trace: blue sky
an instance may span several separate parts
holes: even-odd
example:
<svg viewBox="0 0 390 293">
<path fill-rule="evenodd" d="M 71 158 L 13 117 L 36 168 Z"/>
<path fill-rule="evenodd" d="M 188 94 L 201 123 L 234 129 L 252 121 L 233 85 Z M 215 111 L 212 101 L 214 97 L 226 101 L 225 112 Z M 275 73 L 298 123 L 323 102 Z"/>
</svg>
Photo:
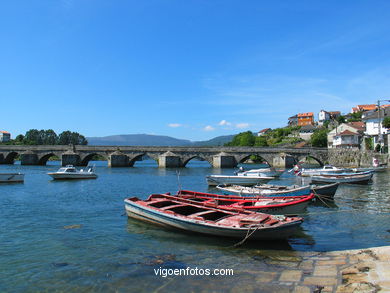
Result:
<svg viewBox="0 0 390 293">
<path fill-rule="evenodd" d="M 32 128 L 76 131 L 87 136 L 142 133 L 164 135 L 193 140 L 202 140 L 248 130 L 256 131 L 269 127 L 273 128 L 285 126 L 288 117 L 299 112 L 317 112 L 322 109 L 347 113 L 356 104 L 374 103 L 379 99 L 390 99 L 390 1 L 329 1 L 191 0 L 106 1 L 100 0 L 21 0 L 0 2 L 0 99 L 2 107 L 0 118 L 0 130 L 10 131 L 14 137 Z"/>
</svg>

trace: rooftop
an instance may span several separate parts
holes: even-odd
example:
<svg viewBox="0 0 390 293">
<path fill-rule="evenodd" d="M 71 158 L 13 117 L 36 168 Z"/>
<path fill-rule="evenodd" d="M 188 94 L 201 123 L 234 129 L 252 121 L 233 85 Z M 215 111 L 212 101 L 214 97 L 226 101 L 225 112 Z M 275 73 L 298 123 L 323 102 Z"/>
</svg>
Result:
<svg viewBox="0 0 390 293">
<path fill-rule="evenodd" d="M 305 113 L 300 113 L 296 116 L 301 117 L 310 117 L 314 116 L 314 113 L 312 112 L 309 112 Z"/>
</svg>

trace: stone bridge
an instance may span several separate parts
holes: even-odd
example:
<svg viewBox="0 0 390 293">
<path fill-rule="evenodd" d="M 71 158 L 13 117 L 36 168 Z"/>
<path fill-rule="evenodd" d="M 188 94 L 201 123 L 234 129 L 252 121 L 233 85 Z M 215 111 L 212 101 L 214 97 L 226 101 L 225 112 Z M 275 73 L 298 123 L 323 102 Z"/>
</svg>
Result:
<svg viewBox="0 0 390 293">
<path fill-rule="evenodd" d="M 204 160 L 210 163 L 210 165 L 216 168 L 229 168 L 234 167 L 248 159 L 252 155 L 257 155 L 262 157 L 269 165 L 277 167 L 290 167 L 296 162 L 306 157 L 310 157 L 316 160 L 321 165 L 329 161 L 327 149 L 319 148 L 281 148 L 259 147 L 172 147 L 130 146 L 102 146 L 68 145 L 36 145 L 32 146 L 20 145 L 0 145 L 0 164 L 13 164 L 15 159 L 20 159 L 22 165 L 45 165 L 49 158 L 55 156 L 61 159 L 63 166 L 70 164 L 78 166 L 85 166 L 95 155 L 99 155 L 105 158 L 108 162 L 108 166 L 113 167 L 128 167 L 133 166 L 135 162 L 147 156 L 157 161 L 159 167 L 185 167 L 188 162 L 195 158 Z"/>
</svg>

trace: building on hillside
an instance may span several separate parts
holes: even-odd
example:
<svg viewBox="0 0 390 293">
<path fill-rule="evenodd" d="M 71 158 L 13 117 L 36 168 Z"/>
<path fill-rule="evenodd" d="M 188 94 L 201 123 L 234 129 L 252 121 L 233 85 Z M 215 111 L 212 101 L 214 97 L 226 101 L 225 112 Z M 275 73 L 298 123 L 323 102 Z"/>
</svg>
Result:
<svg viewBox="0 0 390 293">
<path fill-rule="evenodd" d="M 6 142 L 10 141 L 11 137 L 11 134 L 9 132 L 5 131 L 0 131 L 0 142 Z"/>
<path fill-rule="evenodd" d="M 327 121 L 334 120 L 341 116 L 341 112 L 339 111 L 328 111 L 322 110 L 319 112 L 318 119 L 318 123 L 319 125 L 323 125 L 323 123 Z"/>
<path fill-rule="evenodd" d="M 313 112 L 308 112 L 306 113 L 301 113 L 297 114 L 298 122 L 298 126 L 310 125 L 314 125 L 314 116 Z"/>
<path fill-rule="evenodd" d="M 361 134 L 357 132 L 353 132 L 349 130 L 345 130 L 333 137 L 333 148 L 360 148 L 360 145 L 362 136 Z"/>
<path fill-rule="evenodd" d="M 297 126 L 298 124 L 298 115 L 295 115 L 288 118 L 288 126 Z"/>
<path fill-rule="evenodd" d="M 266 134 L 271 131 L 271 128 L 265 128 L 267 129 L 260 130 L 257 134 L 257 136 L 262 136 Z"/>
<path fill-rule="evenodd" d="M 318 121 L 319 125 L 323 125 L 323 123 L 330 120 L 330 113 L 324 110 L 321 110 L 318 115 Z"/>
<path fill-rule="evenodd" d="M 376 111 L 370 112 L 367 113 L 362 115 L 362 121 L 365 123 L 366 127 L 365 134 L 366 136 L 374 138 L 374 144 L 379 144 L 377 143 L 383 144 L 383 136 L 387 134 L 388 133 L 388 129 L 384 127 L 383 127 L 382 123 L 385 117 L 390 117 L 390 107 L 381 108 L 380 111 Z"/>
<path fill-rule="evenodd" d="M 334 137 L 337 136 L 343 132 L 347 130 L 359 136 L 361 141 L 364 134 L 365 128 L 365 124 L 362 122 L 353 122 L 349 123 L 343 123 L 339 125 L 334 129 L 328 133 L 327 139 L 328 143 L 328 148 L 334 148 L 335 146 L 333 142 L 334 141 Z"/>
<path fill-rule="evenodd" d="M 310 140 L 310 139 L 312 135 L 316 129 L 316 127 L 312 125 L 308 124 L 303 126 L 299 129 L 299 137 L 306 141 Z"/>
<path fill-rule="evenodd" d="M 352 107 L 351 113 L 363 112 L 372 111 L 376 111 L 378 107 L 378 105 L 376 104 L 366 104 L 364 105 L 357 105 L 356 107 Z M 381 105 L 381 108 L 386 108 L 390 106 L 390 104 L 384 104 L 386 105 Z"/>
</svg>

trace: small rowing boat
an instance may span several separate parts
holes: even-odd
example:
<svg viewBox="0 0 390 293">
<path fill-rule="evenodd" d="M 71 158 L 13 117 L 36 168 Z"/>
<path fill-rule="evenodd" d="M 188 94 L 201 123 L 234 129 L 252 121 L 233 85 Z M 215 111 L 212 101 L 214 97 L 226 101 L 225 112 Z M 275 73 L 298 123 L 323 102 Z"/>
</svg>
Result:
<svg viewBox="0 0 390 293">
<path fill-rule="evenodd" d="M 300 196 L 294 196 L 264 197 L 260 196 L 252 197 L 244 197 L 233 195 L 222 195 L 192 191 L 184 190 L 180 190 L 176 196 L 208 206 L 216 207 L 221 209 L 234 210 L 245 210 L 277 215 L 281 214 L 284 215 L 296 215 L 304 213 L 308 205 L 314 198 L 314 194 L 308 194 Z"/>
<path fill-rule="evenodd" d="M 242 195 L 249 195 L 270 196 L 298 196 L 310 194 L 310 185 L 302 186 L 293 185 L 289 186 L 285 186 L 275 185 L 263 184 L 261 185 L 257 185 L 253 187 L 242 186 L 238 185 L 218 185 L 216 188 L 227 192 Z"/>
<path fill-rule="evenodd" d="M 339 183 L 360 184 L 367 184 L 371 181 L 373 174 L 373 172 L 369 171 L 365 172 L 352 173 L 334 174 L 326 174 L 314 176 L 312 176 L 312 182 L 315 183 L 335 183 L 335 182 Z"/>
<path fill-rule="evenodd" d="M 24 182 L 24 174 L 20 173 L 0 173 L 0 183 L 11 183 Z"/>
<path fill-rule="evenodd" d="M 195 203 L 192 201 L 166 194 L 152 194 L 148 199 L 142 200 L 136 197 L 125 199 L 125 207 L 128 217 L 137 219 L 155 224 L 177 229 L 187 232 L 193 232 L 215 236 L 221 236 L 245 239 L 250 235 L 250 239 L 286 239 L 294 234 L 303 221 L 301 217 L 287 217 L 280 215 L 276 216 L 262 213 L 257 213 L 243 210 L 237 211 L 224 210 Z"/>
</svg>

